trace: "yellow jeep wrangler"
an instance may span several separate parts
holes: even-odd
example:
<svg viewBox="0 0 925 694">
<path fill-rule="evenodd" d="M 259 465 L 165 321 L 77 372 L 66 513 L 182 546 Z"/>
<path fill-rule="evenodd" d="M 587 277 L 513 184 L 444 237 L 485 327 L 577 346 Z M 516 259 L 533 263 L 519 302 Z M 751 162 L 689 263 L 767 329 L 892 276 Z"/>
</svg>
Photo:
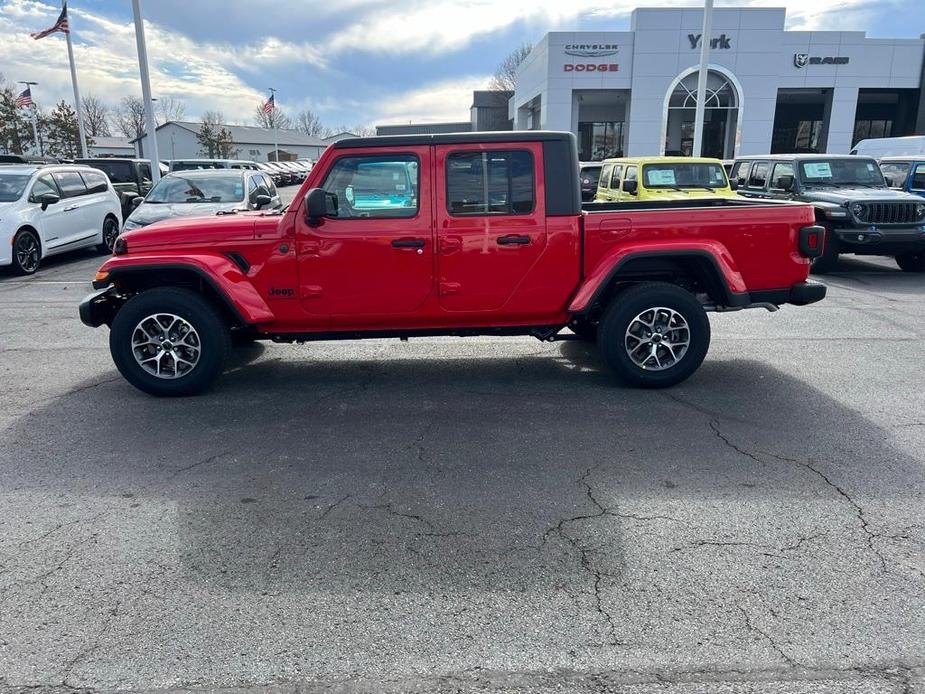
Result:
<svg viewBox="0 0 925 694">
<path fill-rule="evenodd" d="M 720 159 L 683 157 L 637 157 L 608 159 L 604 160 L 597 191 L 594 200 L 599 202 L 685 199 L 709 197 L 735 197 L 736 193 L 731 186 Z"/>
</svg>

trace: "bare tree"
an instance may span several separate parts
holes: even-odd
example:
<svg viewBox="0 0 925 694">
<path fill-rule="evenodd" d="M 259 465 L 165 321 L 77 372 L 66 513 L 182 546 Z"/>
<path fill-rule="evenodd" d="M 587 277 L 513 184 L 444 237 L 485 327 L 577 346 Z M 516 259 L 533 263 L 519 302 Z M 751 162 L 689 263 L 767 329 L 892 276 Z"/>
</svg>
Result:
<svg viewBox="0 0 925 694">
<path fill-rule="evenodd" d="M 292 120 L 278 106 L 268 113 L 264 111 L 264 106 L 265 102 L 261 102 L 257 107 L 255 111 L 255 120 L 258 126 L 272 129 L 276 128 L 283 129 L 292 129 Z"/>
<path fill-rule="evenodd" d="M 309 109 L 305 109 L 297 114 L 296 119 L 296 128 L 302 132 L 311 136 L 320 137 L 324 137 L 327 129 L 323 125 L 319 116 Z"/>
<path fill-rule="evenodd" d="M 371 125 L 358 124 L 352 127 L 340 131 L 345 131 L 350 132 L 360 137 L 374 136 L 376 133 L 375 127 Z"/>
<path fill-rule="evenodd" d="M 82 98 L 82 107 L 84 123 L 87 135 L 94 136 L 111 136 L 111 131 L 109 123 L 110 115 L 110 107 L 93 94 L 89 94 Z"/>
<path fill-rule="evenodd" d="M 133 96 L 125 96 L 113 111 L 113 121 L 117 130 L 127 137 L 132 138 L 141 137 L 145 132 L 145 112 L 144 103 L 141 98 Z"/>
<path fill-rule="evenodd" d="M 498 65 L 488 85 L 489 89 L 495 91 L 513 91 L 515 87 L 515 78 L 517 70 L 530 53 L 533 47 L 530 44 L 525 43 L 509 53 Z"/>
<path fill-rule="evenodd" d="M 155 118 L 158 125 L 171 121 L 178 121 L 183 119 L 185 114 L 185 104 L 182 100 L 169 96 L 164 97 L 160 97 L 154 102 Z"/>
</svg>

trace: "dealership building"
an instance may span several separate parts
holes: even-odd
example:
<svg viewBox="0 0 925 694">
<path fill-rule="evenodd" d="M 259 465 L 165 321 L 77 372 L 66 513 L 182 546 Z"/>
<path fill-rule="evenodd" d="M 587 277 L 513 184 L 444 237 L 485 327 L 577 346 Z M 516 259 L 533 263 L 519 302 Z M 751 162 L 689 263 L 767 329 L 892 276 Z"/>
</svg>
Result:
<svg viewBox="0 0 925 694">
<path fill-rule="evenodd" d="M 808 151 L 847 153 L 855 142 L 863 138 L 925 134 L 925 89 L 923 67 L 925 39 L 868 39 L 863 31 L 786 31 L 784 8 L 721 8 L 713 12 L 703 138 L 703 155 L 729 159 L 737 155 Z M 690 153 L 692 148 L 703 15 L 702 9 L 637 9 L 632 13 L 630 32 L 552 32 L 542 38 L 519 68 L 508 113 L 515 129 L 571 130 L 577 135 L 582 160 L 597 160 L 605 157 Z"/>
</svg>

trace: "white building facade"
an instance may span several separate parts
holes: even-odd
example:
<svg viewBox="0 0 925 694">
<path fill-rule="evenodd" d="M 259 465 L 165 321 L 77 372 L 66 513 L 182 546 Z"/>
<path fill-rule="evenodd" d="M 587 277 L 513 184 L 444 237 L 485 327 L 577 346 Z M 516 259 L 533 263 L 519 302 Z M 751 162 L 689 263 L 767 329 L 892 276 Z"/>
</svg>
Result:
<svg viewBox="0 0 925 694">
<path fill-rule="evenodd" d="M 784 8 L 723 8 L 714 10 L 702 154 L 726 159 L 741 155 L 793 152 L 847 153 L 855 142 L 863 138 L 925 134 L 925 114 L 923 62 L 925 39 L 869 39 L 864 32 L 786 31 Z M 594 160 L 608 157 L 691 153 L 703 15 L 702 9 L 637 9 L 632 13 L 630 32 L 552 32 L 542 38 L 519 69 L 509 111 L 516 129 L 569 130 L 577 134 L 581 159 Z"/>
</svg>

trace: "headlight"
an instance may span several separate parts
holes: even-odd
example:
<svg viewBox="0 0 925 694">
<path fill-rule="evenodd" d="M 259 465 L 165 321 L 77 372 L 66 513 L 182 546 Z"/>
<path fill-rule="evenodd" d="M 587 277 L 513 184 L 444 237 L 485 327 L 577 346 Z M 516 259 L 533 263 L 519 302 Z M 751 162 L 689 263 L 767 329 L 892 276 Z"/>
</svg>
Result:
<svg viewBox="0 0 925 694">
<path fill-rule="evenodd" d="M 143 226 L 130 218 L 124 222 L 123 226 L 122 231 L 126 231 L 139 228 Z"/>
<path fill-rule="evenodd" d="M 916 205 L 915 209 L 917 217 L 921 218 L 925 217 L 925 203 L 920 203 Z"/>
<path fill-rule="evenodd" d="M 852 213 L 859 218 L 863 217 L 866 210 L 865 206 L 861 203 L 855 202 L 850 204 L 850 209 Z"/>
</svg>

